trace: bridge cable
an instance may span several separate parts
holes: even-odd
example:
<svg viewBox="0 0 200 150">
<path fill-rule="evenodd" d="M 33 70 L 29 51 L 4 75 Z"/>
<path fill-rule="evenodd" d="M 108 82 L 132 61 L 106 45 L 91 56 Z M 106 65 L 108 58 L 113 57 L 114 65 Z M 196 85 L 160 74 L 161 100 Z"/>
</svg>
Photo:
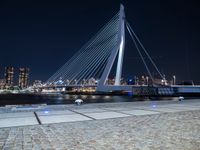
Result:
<svg viewBox="0 0 200 150">
<path fill-rule="evenodd" d="M 156 70 L 159 74 L 162 79 L 164 78 L 164 77 L 159 70 L 155 63 L 151 57 L 148 53 L 144 46 L 141 42 L 138 37 L 134 31 L 131 27 L 129 23 L 127 21 L 126 24 L 129 28 L 138 42 L 139 43 L 141 47 L 144 51 L 147 56 Z"/>
<path fill-rule="evenodd" d="M 127 28 L 129 33 L 136 48 L 142 60 L 149 75 L 152 81 L 154 81 L 153 77 L 148 67 L 142 54 L 140 51 L 140 50 L 136 41 L 131 31 L 130 30 L 129 26 L 127 24 L 126 26 Z"/>
<path fill-rule="evenodd" d="M 101 29 L 100 30 L 96 35 L 76 53 L 70 60 L 66 63 L 51 77 L 47 80 L 47 83 L 54 82 L 59 79 L 66 76 L 67 72 L 72 71 L 74 67 L 74 63 L 76 66 L 80 60 L 86 56 L 87 56 L 87 53 L 84 52 L 86 52 L 96 44 L 98 44 L 99 41 L 102 41 L 103 36 L 106 37 L 108 37 L 104 35 L 111 34 L 107 31 L 113 32 L 113 30 L 110 31 L 109 29 L 114 25 L 114 27 L 116 27 L 116 23 L 119 21 L 115 19 L 118 19 L 119 13 L 116 15 Z"/>
<path fill-rule="evenodd" d="M 75 69 L 73 68 L 78 68 L 80 63 L 80 60 L 86 60 L 88 58 L 87 51 L 91 49 L 96 50 L 92 48 L 93 46 L 94 48 L 96 44 L 99 45 L 100 43 L 98 42 L 102 42 L 102 38 L 108 37 L 104 35 L 114 32 L 112 31 L 116 32 L 114 28 L 112 26 L 116 27 L 118 20 L 115 19 L 118 17 L 118 14 L 114 16 L 109 23 L 108 23 L 100 30 L 102 31 L 97 33 L 99 33 L 98 35 L 94 37 L 92 41 L 90 39 L 90 42 L 84 46 L 86 48 L 81 48 L 81 50 L 77 53 L 62 67 L 51 77 L 49 79 L 47 82 L 48 83 L 58 81 L 60 79 L 64 79 L 69 75 L 71 76 L 73 74 L 77 71 L 74 70 L 80 70 L 78 69 L 73 70 Z M 83 65 L 83 66 L 87 65 L 86 63 L 81 65 Z M 113 30 L 108 30 L 111 28 Z M 98 45 L 97 47 L 96 45 L 97 50 L 98 49 Z M 91 58 L 90 56 L 89 58 Z M 103 58 L 102 60 L 104 60 Z M 72 73 L 73 71 L 74 73 Z M 93 56 L 94 58 L 94 55 Z"/>
</svg>

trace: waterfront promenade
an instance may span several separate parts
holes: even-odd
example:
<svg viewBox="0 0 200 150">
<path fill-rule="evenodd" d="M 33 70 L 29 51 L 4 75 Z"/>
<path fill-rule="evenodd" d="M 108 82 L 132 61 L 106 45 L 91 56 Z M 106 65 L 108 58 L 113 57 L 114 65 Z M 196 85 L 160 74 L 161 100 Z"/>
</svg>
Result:
<svg viewBox="0 0 200 150">
<path fill-rule="evenodd" d="M 38 150 L 42 149 L 47 150 L 52 150 L 56 149 L 61 150 L 116 150 L 164 150 L 168 149 L 175 150 L 200 150 L 200 99 L 188 100 L 180 101 L 176 100 L 170 101 L 152 101 L 134 102 L 86 104 L 80 106 L 70 105 L 36 105 L 23 107 L 17 106 L 0 107 L 0 149 L 7 150 L 13 149 L 20 150 L 31 150 L 33 149 Z"/>
</svg>

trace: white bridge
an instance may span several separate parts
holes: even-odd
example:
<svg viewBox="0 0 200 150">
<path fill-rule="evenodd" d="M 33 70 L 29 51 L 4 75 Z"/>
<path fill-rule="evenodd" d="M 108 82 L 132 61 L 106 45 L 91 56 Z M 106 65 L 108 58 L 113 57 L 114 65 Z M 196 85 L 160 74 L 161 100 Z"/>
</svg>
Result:
<svg viewBox="0 0 200 150">
<path fill-rule="evenodd" d="M 125 40 L 125 29 L 126 27 L 135 46 L 148 74 L 149 78 L 149 82 L 152 86 L 154 83 L 154 79 L 148 66 L 144 58 L 148 58 L 149 61 L 159 75 L 161 80 L 166 78 L 162 75 L 158 68 L 143 45 L 134 31 L 126 19 L 123 5 L 120 5 L 120 11 L 104 26 L 100 29 L 98 33 L 87 42 L 79 51 L 58 70 L 55 74 L 48 79 L 45 85 L 51 87 L 74 87 L 89 86 L 96 87 L 96 91 L 102 92 L 121 91 L 131 91 L 134 93 L 141 89 L 141 86 L 131 85 L 121 85 L 122 70 L 124 54 Z M 117 60 L 117 66 L 116 71 L 115 80 L 113 85 L 109 85 L 107 82 L 109 75 L 114 64 L 115 60 Z M 173 94 L 176 87 L 167 87 L 167 93 Z M 150 86 L 143 86 L 142 90 L 145 89 Z M 150 89 L 155 92 L 153 88 Z M 162 87 L 161 92 L 162 94 Z"/>
</svg>

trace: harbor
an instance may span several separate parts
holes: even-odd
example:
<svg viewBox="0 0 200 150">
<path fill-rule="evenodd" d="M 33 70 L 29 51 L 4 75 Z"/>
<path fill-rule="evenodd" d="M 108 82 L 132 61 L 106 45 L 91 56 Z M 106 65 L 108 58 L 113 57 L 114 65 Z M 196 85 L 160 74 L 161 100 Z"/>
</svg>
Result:
<svg viewBox="0 0 200 150">
<path fill-rule="evenodd" d="M 0 6 L 0 17 L 2 21 L 0 25 L 0 46 L 1 52 L 0 61 L 0 150 L 200 150 L 200 72 L 198 68 L 199 60 L 199 24 L 197 17 L 200 13 L 196 0 L 184 1 L 163 1 L 159 0 L 153 1 L 144 0 L 140 1 L 127 0 L 119 2 L 115 0 L 103 1 L 81 1 L 43 0 L 31 2 L 27 1 L 15 1 L 3 2 Z"/>
</svg>

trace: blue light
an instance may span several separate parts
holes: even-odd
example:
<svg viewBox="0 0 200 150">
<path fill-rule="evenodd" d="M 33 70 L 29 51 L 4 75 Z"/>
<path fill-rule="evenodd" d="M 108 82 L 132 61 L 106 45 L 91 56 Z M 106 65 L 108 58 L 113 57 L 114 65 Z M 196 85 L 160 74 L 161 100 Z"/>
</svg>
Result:
<svg viewBox="0 0 200 150">
<path fill-rule="evenodd" d="M 152 105 L 153 108 L 156 108 L 156 105 Z"/>
<path fill-rule="evenodd" d="M 44 111 L 45 114 L 48 114 L 50 112 L 48 111 Z"/>
<path fill-rule="evenodd" d="M 131 92 L 126 93 L 129 95 L 127 96 L 133 96 L 133 93 Z"/>
</svg>

